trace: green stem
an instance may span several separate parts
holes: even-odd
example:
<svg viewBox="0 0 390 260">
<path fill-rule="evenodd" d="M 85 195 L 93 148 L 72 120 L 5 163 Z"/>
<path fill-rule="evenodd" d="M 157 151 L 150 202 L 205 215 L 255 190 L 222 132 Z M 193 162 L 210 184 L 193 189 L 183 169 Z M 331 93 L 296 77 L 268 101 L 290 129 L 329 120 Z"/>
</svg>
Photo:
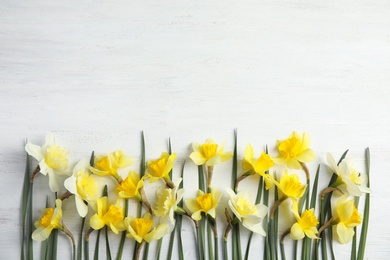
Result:
<svg viewBox="0 0 390 260">
<path fill-rule="evenodd" d="M 85 223 L 85 218 L 81 218 L 81 226 L 79 234 L 78 248 L 77 255 L 77 260 L 82 260 L 82 252 L 83 236 L 84 225 Z"/>
<path fill-rule="evenodd" d="M 228 260 L 228 256 L 227 243 L 227 238 L 223 238 L 223 244 L 224 256 L 224 260 Z"/>
</svg>

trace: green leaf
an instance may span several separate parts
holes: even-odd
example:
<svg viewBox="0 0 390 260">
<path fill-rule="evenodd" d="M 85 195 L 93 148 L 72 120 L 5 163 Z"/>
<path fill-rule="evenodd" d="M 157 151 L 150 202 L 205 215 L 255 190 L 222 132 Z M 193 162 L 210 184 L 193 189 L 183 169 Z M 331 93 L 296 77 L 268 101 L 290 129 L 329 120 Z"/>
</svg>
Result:
<svg viewBox="0 0 390 260">
<path fill-rule="evenodd" d="M 21 260 L 24 260 L 26 256 L 25 248 L 26 248 L 28 244 L 26 238 L 29 231 L 31 227 L 26 227 L 26 219 L 27 213 L 29 210 L 28 208 L 30 184 L 30 159 L 28 154 L 26 153 L 25 171 L 24 178 L 22 194 L 22 222 L 22 232 L 21 237 L 22 235 L 21 254 Z"/>
<path fill-rule="evenodd" d="M 85 217 L 83 218 L 81 218 L 81 226 L 79 234 L 78 248 L 77 253 L 77 260 L 82 260 L 82 251 L 83 237 L 83 233 L 85 221 Z"/>
<path fill-rule="evenodd" d="M 145 260 L 148 260 L 149 259 L 148 255 L 149 251 L 149 243 L 147 243 L 145 244 L 144 255 L 143 259 Z"/>
<path fill-rule="evenodd" d="M 105 230 L 106 246 L 106 252 L 107 260 L 111 260 L 112 259 L 111 254 L 110 246 L 109 243 L 108 228 L 106 225 Z"/>
<path fill-rule="evenodd" d="M 175 217 L 177 218 L 176 222 L 178 235 L 178 244 L 179 258 L 180 260 L 184 260 L 184 256 L 182 240 L 182 232 L 181 234 L 182 228 L 182 220 L 183 216 L 180 214 L 179 214 Z M 183 176 L 184 178 L 185 160 L 182 167 L 181 175 L 182 181 L 179 186 L 179 189 L 183 188 L 184 184 L 184 181 Z M 181 200 L 178 205 L 181 208 L 183 208 L 183 200 Z"/>
<path fill-rule="evenodd" d="M 101 229 L 99 229 L 97 234 L 95 247 L 94 256 L 94 260 L 99 260 L 99 247 L 100 237 Z"/>
<path fill-rule="evenodd" d="M 116 260 L 121 260 L 123 253 L 124 245 L 126 237 L 126 231 L 123 231 L 121 235 L 121 238 L 117 254 Z M 129 200 L 125 199 L 125 206 L 124 213 L 124 217 L 127 217 L 128 213 L 128 201 Z"/>
</svg>

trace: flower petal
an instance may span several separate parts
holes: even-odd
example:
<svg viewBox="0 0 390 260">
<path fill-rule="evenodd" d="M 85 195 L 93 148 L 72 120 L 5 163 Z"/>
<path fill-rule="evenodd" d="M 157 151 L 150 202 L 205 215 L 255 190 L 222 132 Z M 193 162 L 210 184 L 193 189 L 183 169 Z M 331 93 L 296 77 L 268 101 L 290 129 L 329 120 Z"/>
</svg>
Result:
<svg viewBox="0 0 390 260">
<path fill-rule="evenodd" d="M 32 144 L 33 143 L 28 142 L 25 146 L 25 149 L 28 154 L 33 157 L 38 161 L 40 161 L 44 159 L 44 155 L 40 146 Z"/>
<path fill-rule="evenodd" d="M 304 238 L 305 236 L 305 235 L 303 231 L 299 225 L 300 224 L 296 223 L 291 227 L 290 235 L 293 240 L 300 240 Z"/>
<path fill-rule="evenodd" d="M 82 217 L 85 217 L 87 215 L 88 211 L 88 207 L 81 198 L 77 195 L 75 197 L 76 206 L 78 214 Z"/>
</svg>

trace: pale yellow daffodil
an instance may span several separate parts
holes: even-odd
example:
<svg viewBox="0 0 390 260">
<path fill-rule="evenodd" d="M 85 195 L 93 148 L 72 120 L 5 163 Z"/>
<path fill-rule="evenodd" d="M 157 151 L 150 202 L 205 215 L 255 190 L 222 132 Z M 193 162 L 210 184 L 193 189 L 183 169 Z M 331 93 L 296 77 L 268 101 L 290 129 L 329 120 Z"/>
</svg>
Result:
<svg viewBox="0 0 390 260">
<path fill-rule="evenodd" d="M 365 173 L 359 172 L 355 169 L 349 159 L 345 159 L 341 161 L 339 165 L 337 165 L 335 160 L 332 155 L 328 153 L 327 156 L 327 161 L 330 167 L 334 173 L 338 175 L 338 179 L 333 186 L 335 186 L 345 193 L 348 193 L 353 196 L 360 196 L 364 193 L 368 193 L 372 190 L 367 187 L 367 176 Z"/>
<path fill-rule="evenodd" d="M 99 196 L 99 192 L 98 183 L 95 176 L 89 171 L 89 162 L 86 160 L 82 160 L 74 167 L 72 176 L 65 180 L 64 185 L 69 192 L 75 195 L 76 208 L 78 212 L 81 217 L 86 217 L 88 210 L 88 205 L 85 204 L 85 202 L 95 205 L 95 201 Z"/>
<path fill-rule="evenodd" d="M 362 220 L 361 216 L 356 207 L 354 203 L 354 199 L 349 199 L 349 195 L 345 194 L 339 198 L 336 202 L 335 207 L 333 214 L 334 221 L 333 230 L 333 234 L 334 238 L 342 244 L 349 243 L 352 239 L 355 233 L 353 228 L 361 224 Z"/>
<path fill-rule="evenodd" d="M 37 229 L 32 233 L 32 239 L 36 241 L 43 241 L 47 239 L 50 235 L 53 229 L 58 229 L 62 230 L 63 228 L 62 223 L 61 225 L 62 213 L 62 202 L 59 198 L 56 201 L 56 207 L 54 208 L 46 208 L 42 217 L 37 221 L 34 224 Z"/>
<path fill-rule="evenodd" d="M 49 177 L 49 186 L 52 192 L 58 192 L 60 189 L 57 179 L 57 175 L 69 175 L 68 167 L 69 169 L 69 149 L 65 148 L 56 144 L 54 133 L 49 133 L 46 137 L 46 143 L 41 147 L 28 142 L 25 147 L 26 152 L 31 156 L 35 158 L 39 163 L 39 168 L 41 173 L 46 176 L 47 174 Z"/>
<path fill-rule="evenodd" d="M 222 196 L 222 194 L 219 190 L 215 188 L 211 188 L 211 192 L 209 193 L 204 193 L 203 191 L 199 190 L 198 190 L 196 199 L 189 199 L 185 200 L 185 203 L 192 215 L 191 214 L 192 219 L 199 221 L 202 217 L 201 213 L 203 212 L 204 213 L 210 215 L 214 220 L 216 216 L 216 209 L 220 200 Z"/>
<path fill-rule="evenodd" d="M 263 227 L 262 221 L 268 212 L 268 208 L 264 205 L 260 204 L 255 204 L 251 201 L 253 201 L 251 194 L 247 191 L 241 191 L 236 194 L 232 189 L 226 187 L 226 191 L 230 197 L 228 203 L 230 208 L 236 217 L 242 222 L 243 226 L 255 233 L 260 234 L 258 235 L 266 236 L 266 233 Z"/>
<path fill-rule="evenodd" d="M 141 197 L 140 190 L 144 185 L 144 182 L 135 171 L 130 171 L 125 179 L 120 183 L 118 185 L 116 189 L 120 198 L 128 199 L 132 198 L 136 198 L 141 201 Z"/>
<path fill-rule="evenodd" d="M 152 183 L 158 180 L 163 178 L 164 179 L 169 180 L 169 173 L 172 169 L 174 165 L 174 162 L 176 158 L 176 153 L 170 154 L 166 152 L 163 152 L 159 158 L 155 160 L 150 160 L 147 162 L 147 166 L 146 173 L 144 178 L 149 178 L 149 182 Z"/>
<path fill-rule="evenodd" d="M 166 234 L 168 230 L 166 223 L 162 223 L 154 227 L 154 222 L 151 213 L 147 213 L 141 218 L 135 218 L 130 216 L 125 218 L 124 222 L 127 232 L 127 237 L 135 239 L 138 243 L 145 241 L 149 243 L 154 240 L 158 240 Z"/>
<path fill-rule="evenodd" d="M 97 206 L 97 213 L 90 217 L 90 225 L 93 229 L 98 230 L 106 226 L 110 227 L 113 232 L 117 234 L 121 231 L 125 231 L 124 220 L 124 209 L 118 202 L 117 205 L 109 205 L 108 198 L 105 196 L 96 200 Z"/>
<path fill-rule="evenodd" d="M 232 152 L 224 152 L 224 145 L 219 146 L 213 139 L 209 138 L 204 144 L 200 144 L 196 142 L 195 141 L 192 145 L 193 151 L 190 155 L 190 157 L 196 165 L 200 165 L 213 166 L 221 162 L 224 162 L 231 159 L 233 156 Z"/>
<path fill-rule="evenodd" d="M 273 158 L 273 161 L 277 164 L 285 164 L 288 168 L 295 169 L 302 169 L 301 163 L 313 161 L 315 159 L 315 155 L 312 149 L 310 149 L 310 139 L 307 133 L 305 131 L 302 136 L 297 132 L 294 131 L 290 136 L 290 137 L 284 140 L 278 140 L 276 145 L 278 150 L 279 154 L 278 156 Z"/>
<path fill-rule="evenodd" d="M 172 231 L 175 225 L 175 221 L 174 214 L 178 209 L 178 203 L 183 199 L 184 189 L 177 189 L 182 180 L 180 177 L 175 184 L 175 186 L 173 189 L 164 187 L 159 187 L 156 191 L 156 203 L 153 209 L 153 213 L 159 218 L 161 223 L 166 223 L 168 227 L 168 232 Z M 179 210 L 183 213 L 182 210 L 182 209 Z"/>
<path fill-rule="evenodd" d="M 252 146 L 253 145 L 247 144 L 246 148 L 244 152 L 244 158 L 242 162 L 242 166 L 244 171 L 248 174 L 252 174 L 256 173 L 263 177 L 265 181 L 266 187 L 267 190 L 271 188 L 272 187 L 272 183 L 269 179 L 268 174 L 265 172 L 268 171 L 273 165 L 274 167 L 274 163 L 271 158 L 267 153 L 263 152 L 261 154 L 258 158 L 254 157 L 254 150 Z"/>
<path fill-rule="evenodd" d="M 93 173 L 98 175 L 101 176 L 112 176 L 118 181 L 122 180 L 121 179 L 118 173 L 118 169 L 123 168 L 125 168 L 133 164 L 134 160 L 134 159 L 128 156 L 126 156 L 122 150 L 117 150 L 117 151 L 110 153 L 109 152 L 106 156 L 102 155 L 96 156 L 94 160 L 94 167 L 90 167 L 90 169 Z"/>
<path fill-rule="evenodd" d="M 298 211 L 298 204 L 294 202 L 293 201 L 293 206 L 292 210 L 291 210 L 297 222 L 292 225 L 290 232 L 290 237 L 294 240 L 300 240 L 304 238 L 306 236 L 312 239 L 318 239 L 317 234 L 318 234 L 317 225 L 320 223 L 314 214 L 314 209 L 310 209 L 306 210 L 300 215 Z"/>
</svg>

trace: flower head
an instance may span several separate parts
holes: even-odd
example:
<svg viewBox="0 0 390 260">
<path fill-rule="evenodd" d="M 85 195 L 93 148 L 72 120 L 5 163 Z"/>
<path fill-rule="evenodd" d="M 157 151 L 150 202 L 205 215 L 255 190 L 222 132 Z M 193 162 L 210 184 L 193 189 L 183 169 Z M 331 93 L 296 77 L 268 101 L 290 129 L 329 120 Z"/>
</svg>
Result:
<svg viewBox="0 0 390 260">
<path fill-rule="evenodd" d="M 292 212 L 297 221 L 291 228 L 290 235 L 292 239 L 297 240 L 303 239 L 306 236 L 313 239 L 318 239 L 317 234 L 318 234 L 317 225 L 320 223 L 314 214 L 314 209 L 310 209 L 306 210 L 301 214 L 303 215 L 299 215 L 298 208 L 298 204 L 294 202 L 293 201 L 293 205 Z"/>
<path fill-rule="evenodd" d="M 294 131 L 290 136 L 290 137 L 284 140 L 278 140 L 276 145 L 278 150 L 279 154 L 278 156 L 273 158 L 274 162 L 278 164 L 286 164 L 288 168 L 295 169 L 301 169 L 302 167 L 300 163 L 303 162 L 309 162 L 315 159 L 315 155 L 310 146 L 310 139 L 307 133 L 305 131 L 302 136 L 297 132 Z"/>
<path fill-rule="evenodd" d="M 143 186 L 144 185 L 144 181 L 140 178 L 138 174 L 133 171 L 130 171 L 125 179 L 120 183 L 119 183 L 117 187 L 118 195 L 121 198 L 127 199 L 134 198 L 141 200 L 141 195 L 139 191 Z"/>
<path fill-rule="evenodd" d="M 89 170 L 89 162 L 86 160 L 82 160 L 73 168 L 73 175 L 65 180 L 64 185 L 69 192 L 75 195 L 76 208 L 78 212 L 81 217 L 85 217 L 88 211 L 88 206 L 83 201 L 94 204 L 97 198 L 99 197 L 98 192 L 98 185 L 97 181 L 95 177 Z"/>
<path fill-rule="evenodd" d="M 259 204 L 255 205 L 252 201 L 253 201 L 251 194 L 247 191 L 240 191 L 236 195 L 232 189 L 227 188 L 226 190 L 230 198 L 228 202 L 229 207 L 237 218 L 242 222 L 243 226 L 255 233 L 266 236 L 266 232 L 264 230 L 262 226 L 262 221 L 267 213 L 268 209 L 266 206 Z"/>
<path fill-rule="evenodd" d="M 117 205 L 109 205 L 108 198 L 105 196 L 96 200 L 97 204 L 97 213 L 90 218 L 90 224 L 93 229 L 98 230 L 102 228 L 106 225 L 111 228 L 111 229 L 116 235 L 121 231 L 125 231 L 124 220 L 124 208 L 117 203 Z"/>
<path fill-rule="evenodd" d="M 338 175 L 339 180 L 335 183 L 339 183 L 338 188 L 344 192 L 348 193 L 353 196 L 360 196 L 364 193 L 368 193 L 372 190 L 367 187 L 367 177 L 365 173 L 361 173 L 357 171 L 349 160 L 345 159 L 341 161 L 339 165 L 337 165 L 332 155 L 328 153 L 327 158 L 328 163 L 333 172 Z"/>
<path fill-rule="evenodd" d="M 59 198 L 56 201 L 56 207 L 54 208 L 48 208 L 44 209 L 43 213 L 44 213 L 40 220 L 36 221 L 34 224 L 37 229 L 32 233 L 32 239 L 38 241 L 43 241 L 47 239 L 50 235 L 53 229 L 63 229 L 61 222 L 62 216 L 62 202 Z"/>
<path fill-rule="evenodd" d="M 167 233 L 167 226 L 164 222 L 154 227 L 154 222 L 151 213 L 147 213 L 141 218 L 135 218 L 130 216 L 125 218 L 124 222 L 127 230 L 127 237 L 135 239 L 139 244 L 144 240 L 149 243 L 153 240 L 158 240 Z"/>
<path fill-rule="evenodd" d="M 49 175 L 49 186 L 52 192 L 58 192 L 60 188 L 57 179 L 57 175 L 68 175 L 69 159 L 69 150 L 63 147 L 56 144 L 55 137 L 53 133 L 49 133 L 46 137 L 46 143 L 41 147 L 28 142 L 25 147 L 26 152 L 31 156 L 35 158 L 39 163 L 40 172 L 44 175 Z"/>
<path fill-rule="evenodd" d="M 345 194 L 339 198 L 336 202 L 335 209 L 333 214 L 334 222 L 336 223 L 333 227 L 333 234 L 336 240 L 338 240 L 341 244 L 345 244 L 350 242 L 354 236 L 354 232 L 353 228 L 361 224 L 362 220 L 361 216 L 356 207 L 353 199 L 349 199 L 349 195 Z"/>
<path fill-rule="evenodd" d="M 287 170 L 285 170 L 284 174 L 280 180 L 280 182 L 275 181 L 272 177 L 270 178 L 279 189 L 284 195 L 285 196 L 290 198 L 295 201 L 303 196 L 306 188 L 306 185 L 305 185 L 301 183 L 297 174 L 293 174 L 289 175 Z"/>
<path fill-rule="evenodd" d="M 120 181 L 120 177 L 117 171 L 120 168 L 124 168 L 129 166 L 133 164 L 134 161 L 132 157 L 126 156 L 122 150 L 117 150 L 117 151 L 110 153 L 109 152 L 106 156 L 102 155 L 96 156 L 94 162 L 94 167 L 90 167 L 90 170 L 94 173 L 100 176 L 113 176 L 116 180 Z"/>
<path fill-rule="evenodd" d="M 215 143 L 213 139 L 209 138 L 204 144 L 200 144 L 195 142 L 192 145 L 193 151 L 195 151 L 190 154 L 190 158 L 194 161 L 193 162 L 198 165 L 202 165 L 213 166 L 221 162 L 223 162 L 231 159 L 233 156 L 232 152 L 224 152 L 224 145 L 219 146 L 219 145 Z"/>
<path fill-rule="evenodd" d="M 144 178 L 149 178 L 149 182 L 152 183 L 162 178 L 167 179 L 169 179 L 169 173 L 172 169 L 174 165 L 174 162 L 176 158 L 176 154 L 174 153 L 170 155 L 169 153 L 165 152 L 163 152 L 159 158 L 155 160 L 148 160 L 147 165 L 146 174 Z"/>
<path fill-rule="evenodd" d="M 214 188 L 212 188 L 210 193 L 204 193 L 203 191 L 199 190 L 198 190 L 196 199 L 186 199 L 185 203 L 192 215 L 191 214 L 192 219 L 196 220 L 200 220 L 202 217 L 201 213 L 204 212 L 204 213 L 209 215 L 213 218 L 215 219 L 216 215 L 216 208 L 222 196 L 222 194 L 218 189 Z"/>
<path fill-rule="evenodd" d="M 178 208 L 178 204 L 183 197 L 184 189 L 178 189 L 179 184 L 182 180 L 180 177 L 178 181 L 173 189 L 164 187 L 161 187 L 156 190 L 156 203 L 154 209 L 153 207 L 153 212 L 156 216 L 160 218 L 161 222 L 168 224 L 168 232 L 172 231 L 174 227 L 175 223 L 174 213 Z"/>
</svg>

